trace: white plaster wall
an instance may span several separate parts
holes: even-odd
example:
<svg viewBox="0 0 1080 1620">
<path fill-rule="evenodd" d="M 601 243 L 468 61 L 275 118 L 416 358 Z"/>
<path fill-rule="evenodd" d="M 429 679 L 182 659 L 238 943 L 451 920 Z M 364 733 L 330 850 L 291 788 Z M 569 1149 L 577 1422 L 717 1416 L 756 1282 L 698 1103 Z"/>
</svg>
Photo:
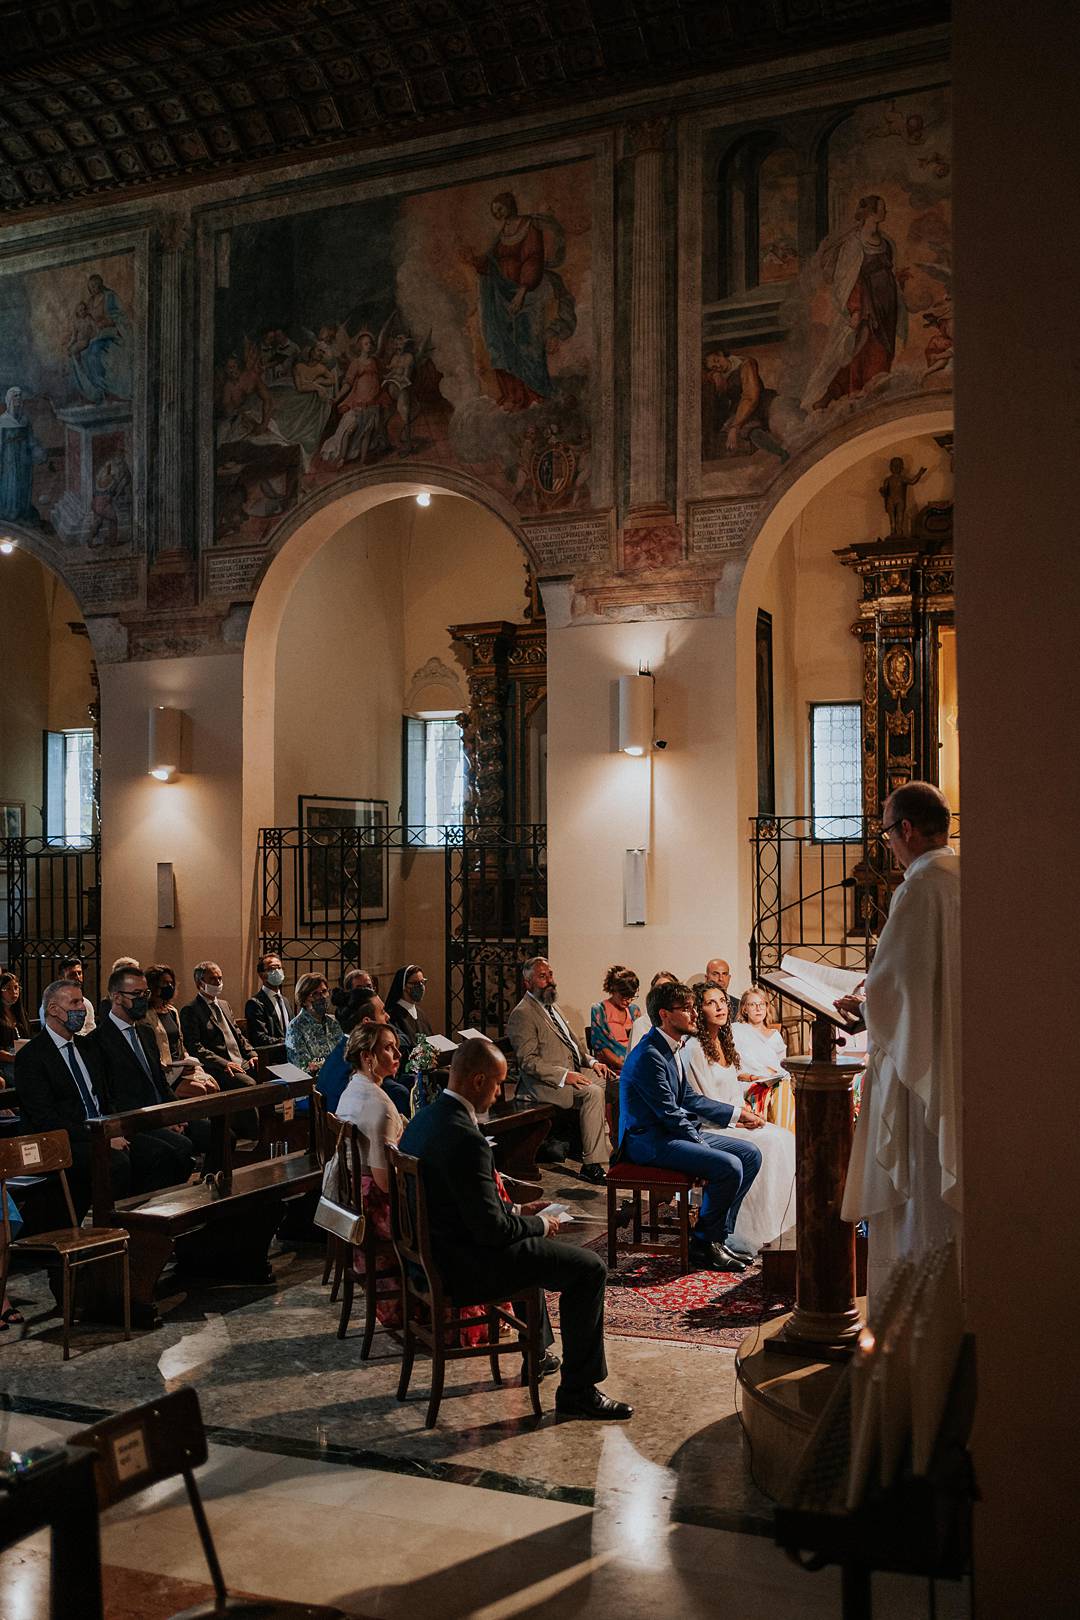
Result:
<svg viewBox="0 0 1080 1620">
<path fill-rule="evenodd" d="M 549 886 L 550 948 L 563 1004 L 583 1015 L 599 995 L 604 971 L 615 960 L 633 966 L 645 985 L 658 968 L 689 974 L 701 971 L 710 955 L 722 954 L 741 965 L 747 949 L 737 930 L 737 868 L 748 859 L 745 835 L 737 823 L 734 772 L 734 620 L 703 619 L 674 622 L 549 628 Z M 669 747 L 653 754 L 650 825 L 650 760 L 629 758 L 614 751 L 612 686 L 619 676 L 636 672 L 641 659 L 647 659 L 656 677 L 657 733 Z M 623 850 L 647 841 L 649 845 L 648 921 L 645 927 L 623 927 Z"/>
<path fill-rule="evenodd" d="M 103 666 L 100 672 L 102 716 L 102 959 L 106 969 L 119 954 L 131 954 L 144 963 L 166 960 L 176 967 L 186 992 L 193 964 L 204 957 L 219 960 L 226 976 L 226 998 L 241 1015 L 247 991 L 240 973 L 241 924 L 248 879 L 240 861 L 242 718 L 242 659 L 226 655 Z M 159 783 L 148 775 L 148 713 L 154 703 L 177 708 L 185 715 L 183 774 L 173 783 Z M 173 862 L 177 895 L 176 928 L 157 930 L 156 864 Z"/>
</svg>

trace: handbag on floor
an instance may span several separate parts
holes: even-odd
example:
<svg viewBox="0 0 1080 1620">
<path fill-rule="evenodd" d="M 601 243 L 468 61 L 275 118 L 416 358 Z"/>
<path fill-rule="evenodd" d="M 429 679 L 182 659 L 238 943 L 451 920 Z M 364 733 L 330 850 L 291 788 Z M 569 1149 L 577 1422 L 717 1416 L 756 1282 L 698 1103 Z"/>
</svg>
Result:
<svg viewBox="0 0 1080 1620">
<path fill-rule="evenodd" d="M 365 1231 L 365 1216 L 363 1208 L 355 1209 L 341 1201 L 342 1168 L 340 1162 L 343 1140 L 348 1127 L 344 1125 L 339 1133 L 334 1153 L 324 1167 L 321 1193 L 313 1219 L 314 1225 L 355 1246 L 362 1244 Z"/>
</svg>

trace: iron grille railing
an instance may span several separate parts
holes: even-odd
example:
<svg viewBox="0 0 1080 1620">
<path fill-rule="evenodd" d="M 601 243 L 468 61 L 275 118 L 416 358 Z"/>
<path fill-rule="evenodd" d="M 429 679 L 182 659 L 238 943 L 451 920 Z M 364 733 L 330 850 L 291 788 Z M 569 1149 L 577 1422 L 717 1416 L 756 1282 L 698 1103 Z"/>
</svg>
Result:
<svg viewBox="0 0 1080 1620">
<path fill-rule="evenodd" d="M 480 823 L 446 831 L 446 1002 L 448 1031 L 474 1027 L 494 1037 L 502 1037 L 510 1011 L 520 996 L 519 968 L 522 959 L 547 952 L 547 908 L 546 825 L 540 824 L 501 825 Z"/>
<path fill-rule="evenodd" d="M 23 1001 L 29 1016 L 35 1017 L 44 988 L 56 977 L 59 961 L 70 954 L 83 958 L 86 995 L 99 998 L 101 986 L 100 943 L 100 838 L 96 835 L 70 844 L 39 836 L 0 839 L 0 959 L 20 977 Z"/>
<path fill-rule="evenodd" d="M 847 817 L 830 821 L 819 816 L 775 816 L 751 818 L 751 838 L 753 861 L 753 925 L 750 943 L 751 977 L 756 982 L 760 971 L 779 967 L 785 954 L 792 953 L 829 965 L 864 972 L 868 969 L 895 890 L 903 876 L 880 832 L 880 822 Z M 789 1050 L 810 1050 L 806 1022 L 799 1009 L 781 998 L 780 1017 L 786 1028 L 799 1037 L 798 1047 L 789 1043 Z M 959 818 L 953 816 L 953 843 L 959 838 Z"/>
</svg>

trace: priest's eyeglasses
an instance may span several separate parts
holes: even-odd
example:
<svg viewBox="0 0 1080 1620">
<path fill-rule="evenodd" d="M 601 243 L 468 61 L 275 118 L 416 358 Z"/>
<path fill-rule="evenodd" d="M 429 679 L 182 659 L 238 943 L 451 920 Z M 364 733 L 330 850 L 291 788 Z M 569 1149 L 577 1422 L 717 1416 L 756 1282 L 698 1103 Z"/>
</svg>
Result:
<svg viewBox="0 0 1080 1620">
<path fill-rule="evenodd" d="M 891 831 L 900 826 L 905 818 L 899 818 L 893 822 L 882 827 L 882 836 L 888 838 Z"/>
</svg>

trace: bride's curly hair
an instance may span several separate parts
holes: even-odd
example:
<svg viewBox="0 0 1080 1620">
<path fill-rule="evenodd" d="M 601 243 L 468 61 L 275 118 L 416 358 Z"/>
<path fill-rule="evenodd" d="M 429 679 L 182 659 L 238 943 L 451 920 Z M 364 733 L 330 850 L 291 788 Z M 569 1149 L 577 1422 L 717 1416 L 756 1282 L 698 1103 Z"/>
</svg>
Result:
<svg viewBox="0 0 1080 1620">
<path fill-rule="evenodd" d="M 709 1062 L 724 1062 L 728 1065 L 738 1067 L 738 1055 L 733 1036 L 730 1019 L 716 1031 L 710 1030 L 706 1024 L 703 1011 L 705 994 L 716 987 L 703 984 L 695 988 L 696 1033 Z"/>
</svg>

